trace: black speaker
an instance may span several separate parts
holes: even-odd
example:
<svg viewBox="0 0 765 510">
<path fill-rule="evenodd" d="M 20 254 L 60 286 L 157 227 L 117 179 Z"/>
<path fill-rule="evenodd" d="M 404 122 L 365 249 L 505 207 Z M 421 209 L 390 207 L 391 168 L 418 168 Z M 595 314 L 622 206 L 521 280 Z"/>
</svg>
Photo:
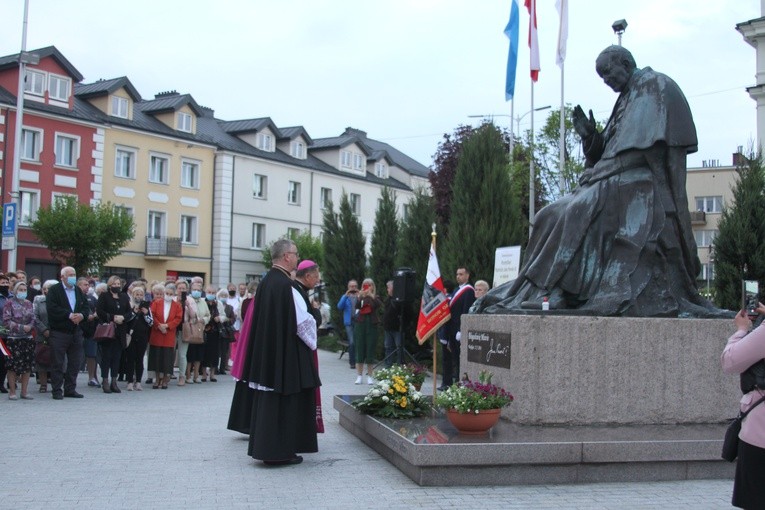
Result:
<svg viewBox="0 0 765 510">
<path fill-rule="evenodd" d="M 416 272 L 410 268 L 406 267 L 403 267 L 396 270 L 393 280 L 393 300 L 396 302 L 410 302 L 416 300 L 415 278 Z"/>
</svg>

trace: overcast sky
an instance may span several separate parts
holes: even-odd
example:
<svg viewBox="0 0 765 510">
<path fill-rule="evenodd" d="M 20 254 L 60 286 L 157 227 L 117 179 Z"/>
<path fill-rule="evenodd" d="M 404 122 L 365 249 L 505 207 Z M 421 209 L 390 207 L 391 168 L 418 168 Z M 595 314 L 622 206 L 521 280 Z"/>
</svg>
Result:
<svg viewBox="0 0 765 510">
<path fill-rule="evenodd" d="M 429 167 L 442 134 L 452 132 L 459 124 L 478 123 L 470 114 L 510 115 L 510 103 L 503 100 L 508 41 L 503 32 L 509 16 L 510 0 L 165 0 L 117 2 L 98 0 L 30 0 L 27 49 L 55 45 L 85 77 L 84 83 L 126 75 L 145 99 L 158 92 L 172 89 L 191 94 L 199 104 L 213 108 L 218 118 L 229 120 L 270 116 L 278 126 L 304 125 L 313 138 L 337 136 L 348 126 L 366 130 L 371 138 L 386 141 Z M 737 23 L 760 17 L 760 0 L 640 0 L 571 0 L 564 101 L 593 109 L 596 118 L 605 120 L 617 96 L 598 78 L 593 65 L 600 50 L 617 41 L 610 25 L 622 17 L 629 23 L 622 44 L 633 52 L 639 67 L 649 66 L 674 78 L 686 94 L 695 119 L 699 140 L 699 152 L 689 157 L 689 166 L 699 166 L 704 159 L 718 159 L 726 165 L 739 144 L 746 146 L 756 138 L 755 104 L 744 88 L 755 84 L 755 52 L 734 28 Z M 560 104 L 560 70 L 555 63 L 558 17 L 554 0 L 537 0 L 542 71 L 535 89 L 535 107 Z M 0 0 L 0 55 L 14 54 L 20 50 L 24 0 Z M 521 45 L 517 75 L 515 115 L 524 115 L 531 107 L 528 74 L 528 16 L 521 3 Z M 497 116 L 496 124 L 509 127 L 510 118 Z M 521 131 L 530 128 L 530 115 L 521 120 Z M 539 112 L 534 119 L 538 128 L 547 112 Z"/>
</svg>

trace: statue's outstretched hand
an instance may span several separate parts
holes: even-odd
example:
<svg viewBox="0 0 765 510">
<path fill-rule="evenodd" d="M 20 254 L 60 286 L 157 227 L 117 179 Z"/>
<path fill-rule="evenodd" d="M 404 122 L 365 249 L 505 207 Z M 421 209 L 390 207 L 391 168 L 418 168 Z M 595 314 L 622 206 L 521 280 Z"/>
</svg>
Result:
<svg viewBox="0 0 765 510">
<path fill-rule="evenodd" d="M 596 125 L 592 110 L 589 110 L 589 119 L 579 104 L 573 109 L 572 119 L 574 127 L 582 140 L 589 137 L 596 132 Z"/>
</svg>

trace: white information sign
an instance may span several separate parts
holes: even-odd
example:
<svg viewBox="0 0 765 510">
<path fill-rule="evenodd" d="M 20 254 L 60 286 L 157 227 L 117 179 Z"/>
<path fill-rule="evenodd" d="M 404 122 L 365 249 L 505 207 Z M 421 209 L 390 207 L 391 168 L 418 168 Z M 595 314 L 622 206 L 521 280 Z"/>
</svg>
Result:
<svg viewBox="0 0 765 510">
<path fill-rule="evenodd" d="M 514 280 L 518 277 L 520 265 L 521 246 L 499 247 L 495 252 L 495 268 L 492 288 L 507 282 Z"/>
<path fill-rule="evenodd" d="M 2 238 L 2 247 L 1 245 L 2 250 L 13 250 L 15 247 L 15 240 L 16 240 L 15 236 L 11 237 L 5 236 L 3 237 Z"/>
</svg>

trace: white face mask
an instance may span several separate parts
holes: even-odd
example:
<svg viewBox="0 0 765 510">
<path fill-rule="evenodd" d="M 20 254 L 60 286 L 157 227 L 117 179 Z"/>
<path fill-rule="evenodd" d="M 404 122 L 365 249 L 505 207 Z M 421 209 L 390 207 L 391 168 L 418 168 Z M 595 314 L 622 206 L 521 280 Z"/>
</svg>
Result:
<svg viewBox="0 0 765 510">
<path fill-rule="evenodd" d="M 173 296 L 167 295 L 165 295 L 164 298 L 165 302 L 169 302 L 168 303 L 173 301 Z"/>
<path fill-rule="evenodd" d="M 36 284 L 32 285 L 32 288 L 38 291 L 42 290 L 41 289 L 41 285 L 39 284 Z"/>
</svg>

